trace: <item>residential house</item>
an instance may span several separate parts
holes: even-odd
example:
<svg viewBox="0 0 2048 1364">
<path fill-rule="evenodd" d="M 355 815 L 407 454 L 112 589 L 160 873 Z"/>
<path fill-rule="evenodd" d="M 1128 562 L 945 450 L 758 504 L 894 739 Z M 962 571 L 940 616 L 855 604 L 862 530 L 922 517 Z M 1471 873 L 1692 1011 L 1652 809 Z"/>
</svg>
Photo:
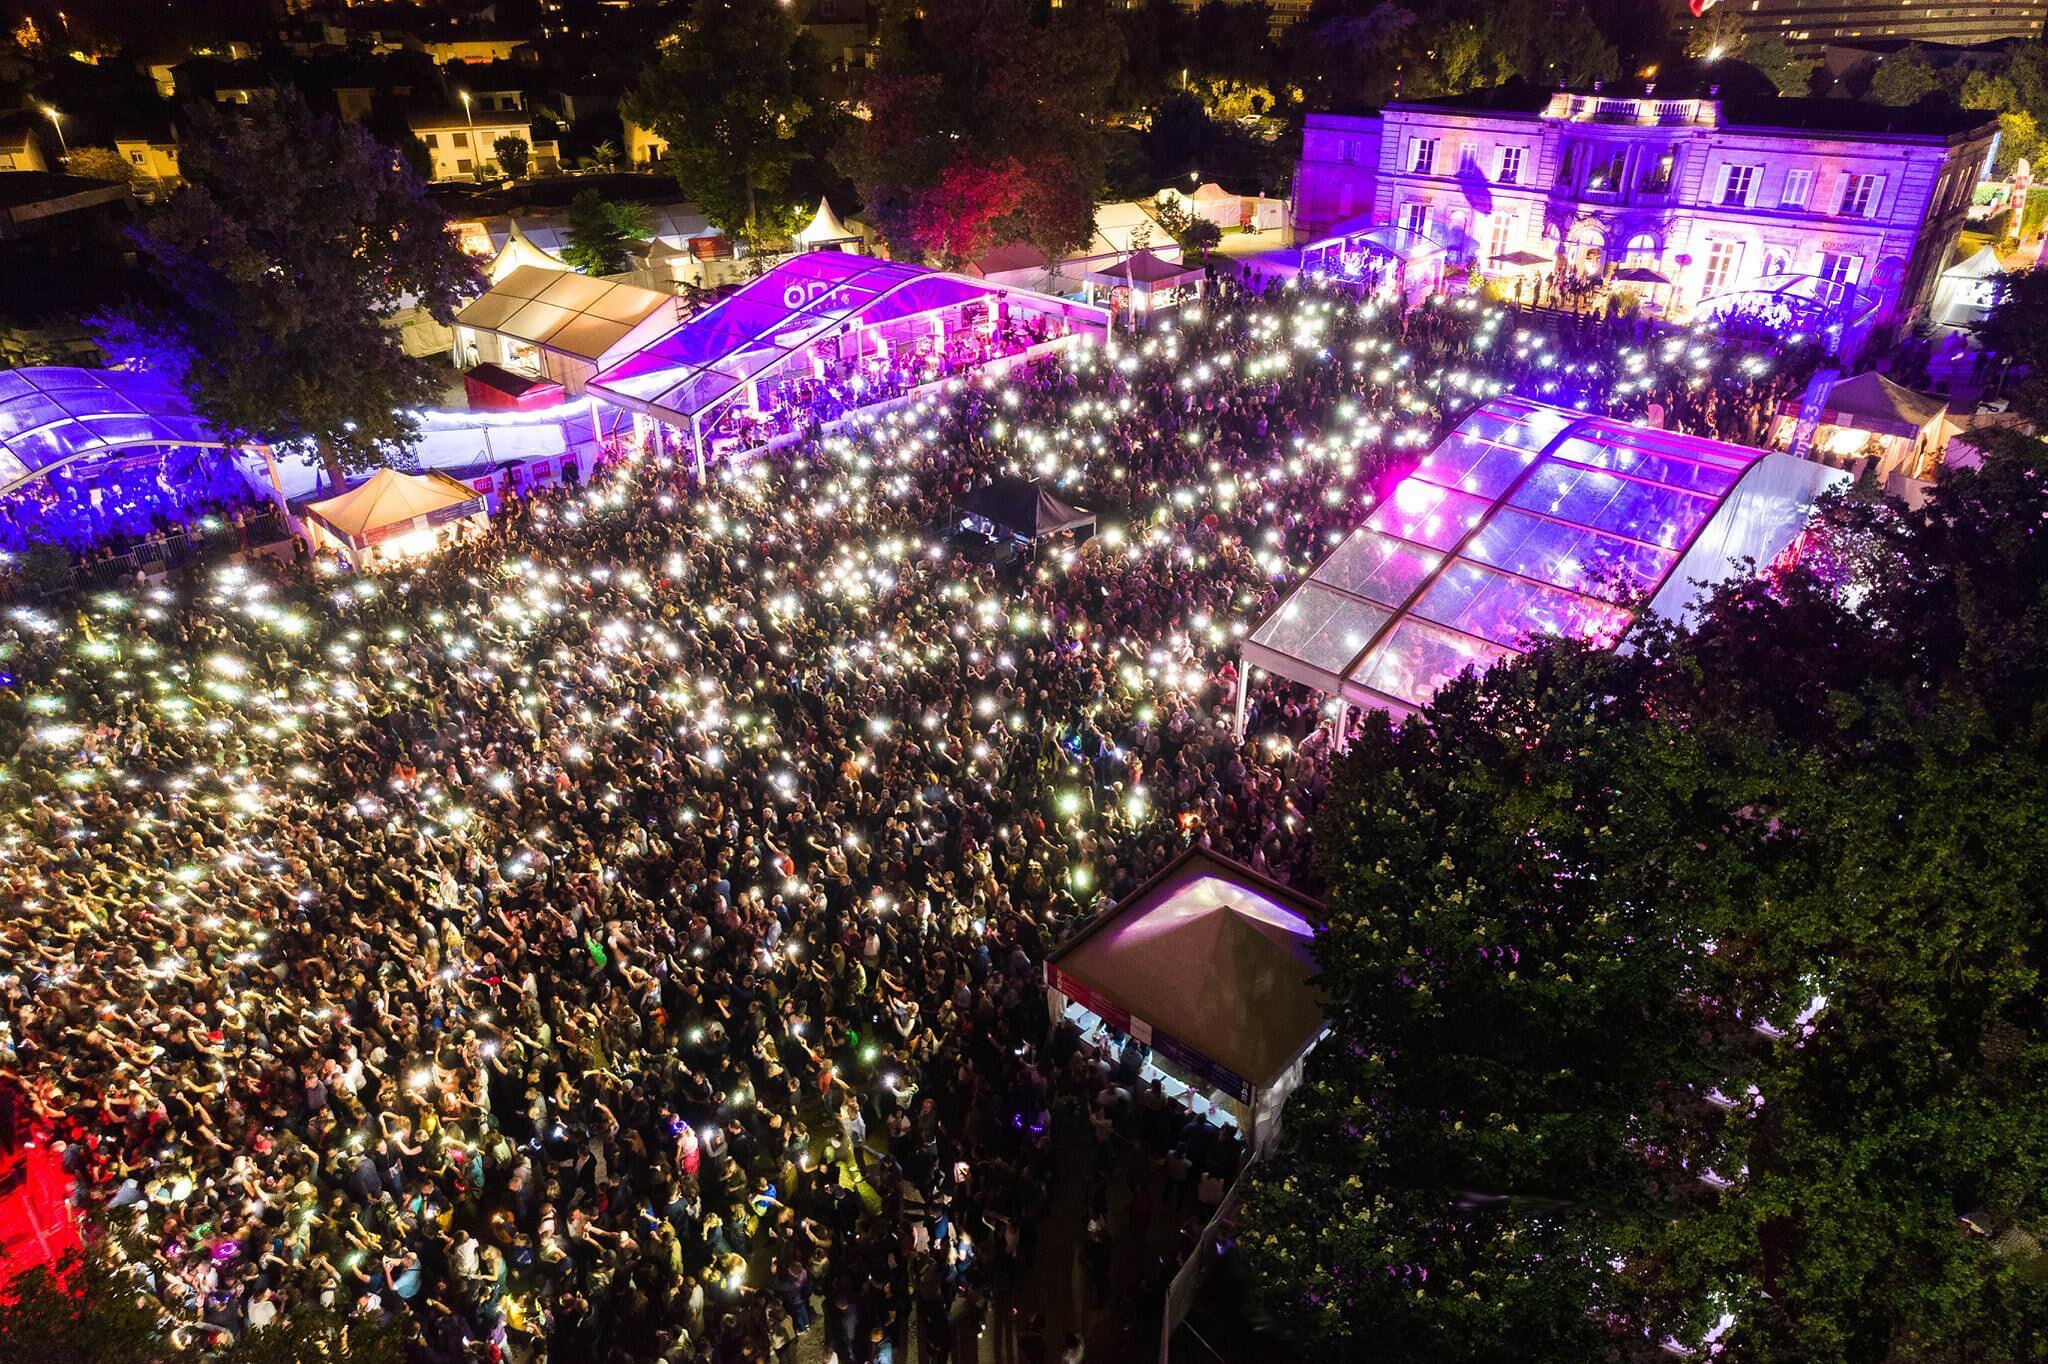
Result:
<svg viewBox="0 0 2048 1364">
<path fill-rule="evenodd" d="M 37 126 L 37 116 L 27 110 L 0 116 L 0 171 L 48 171 L 52 169 L 41 142 L 44 129 Z"/>
<path fill-rule="evenodd" d="M 408 120 L 411 131 L 423 142 L 432 158 L 431 180 L 467 180 L 500 174 L 494 145 L 500 138 L 513 137 L 529 145 L 529 173 L 551 173 L 559 168 L 559 145 L 554 139 L 536 140 L 530 115 L 522 109 L 501 111 L 476 108 L 473 97 L 471 108 L 437 109 L 412 113 Z"/>
</svg>

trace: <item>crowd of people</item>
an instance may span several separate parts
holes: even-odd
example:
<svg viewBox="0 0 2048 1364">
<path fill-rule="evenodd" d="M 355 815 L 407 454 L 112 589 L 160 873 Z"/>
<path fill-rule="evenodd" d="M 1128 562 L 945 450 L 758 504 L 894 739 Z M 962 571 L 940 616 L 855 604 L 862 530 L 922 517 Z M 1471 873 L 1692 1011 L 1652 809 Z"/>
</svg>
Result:
<svg viewBox="0 0 2048 1364">
<path fill-rule="evenodd" d="M 18 556 L 33 547 L 56 546 L 81 563 L 91 563 L 181 536 L 211 520 L 219 526 L 260 514 L 268 504 L 257 496 L 246 478 L 216 451 L 192 450 L 133 469 L 70 468 L 24 485 L 0 501 L 0 550 Z"/>
<path fill-rule="evenodd" d="M 401 1323 L 421 1360 L 769 1360 L 815 1331 L 837 1364 L 976 1358 L 980 1331 L 1052 1255 L 1076 1257 L 1094 1313 L 1015 1320 L 1021 1358 L 1077 1360 L 1145 1313 L 1164 1276 L 1113 1262 L 1166 1220 L 1197 1227 L 1244 1157 L 1226 1121 L 1144 1083 L 1142 1048 L 1099 1046 L 1048 1020 L 1040 963 L 1072 926 L 1195 842 L 1312 888 L 1309 824 L 1329 770 L 1328 718 L 1314 696 L 1261 686 L 1243 739 L 1230 721 L 1239 638 L 1452 418 L 1506 389 L 1738 436 L 1800 377 L 1683 336 L 1638 346 L 1621 330 L 1543 334 L 1473 301 L 1434 301 L 1404 315 L 1313 288 L 1214 300 L 1131 337 L 946 393 L 698 480 L 691 466 L 645 453 L 507 506 L 485 539 L 373 579 L 317 564 L 241 563 L 0 617 L 6 669 L 0 1066 L 62 1143 L 85 1210 L 132 1259 L 171 1337 L 194 1354 L 318 1307 Z M 1042 476 L 1100 516 L 1102 532 L 999 571 L 948 555 L 941 540 L 956 498 L 996 469 Z M 1064 1251 L 1039 1235 L 1066 1189 L 1087 1200 L 1081 1241 Z M 1055 1179 L 1079 1132 L 1087 1176 Z"/>
</svg>

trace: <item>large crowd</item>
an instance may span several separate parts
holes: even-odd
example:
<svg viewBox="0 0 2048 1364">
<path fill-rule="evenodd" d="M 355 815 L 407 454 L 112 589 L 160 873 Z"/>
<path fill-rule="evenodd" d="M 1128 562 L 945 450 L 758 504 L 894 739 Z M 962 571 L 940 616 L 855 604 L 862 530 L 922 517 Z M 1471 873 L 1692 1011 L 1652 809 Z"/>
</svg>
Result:
<svg viewBox="0 0 2048 1364">
<path fill-rule="evenodd" d="M 319 564 L 237 563 L 3 618 L 0 1065 L 63 1145 L 84 1206 L 133 1260 L 169 1332 L 196 1353 L 309 1307 L 402 1322 L 420 1359 L 740 1361 L 790 1357 L 808 1332 L 841 1364 L 974 1358 L 979 1330 L 1040 1257 L 1043 1219 L 1064 1195 L 1087 1200 L 1078 1255 L 1101 1302 L 1133 1279 L 1110 1271 L 1109 1187 L 1182 1191 L 1159 1210 L 1139 1191 L 1120 1216 L 1197 1224 L 1244 1156 L 1228 1126 L 1145 1083 L 1138 1048 L 1104 1049 L 1048 1022 L 1039 964 L 1070 926 L 1197 841 L 1283 879 L 1313 885 L 1306 829 L 1328 770 L 1328 718 L 1313 696 L 1259 687 L 1243 740 L 1229 716 L 1239 638 L 1450 420 L 1505 389 L 1741 438 L 1800 380 L 1788 363 L 1610 324 L 1530 331 L 1497 306 L 1441 300 L 1402 315 L 1314 289 L 1211 301 L 1133 337 L 949 392 L 710 476 L 644 453 L 506 507 L 485 539 L 373 579 Z M 943 548 L 954 500 L 998 468 L 1045 478 L 1101 515 L 1102 533 L 995 569 Z M 1020 1318 L 1025 1357 L 1080 1359 L 1087 1343 Z M 1053 1180 L 1065 1132 L 1097 1151 L 1084 1187 Z"/>
</svg>

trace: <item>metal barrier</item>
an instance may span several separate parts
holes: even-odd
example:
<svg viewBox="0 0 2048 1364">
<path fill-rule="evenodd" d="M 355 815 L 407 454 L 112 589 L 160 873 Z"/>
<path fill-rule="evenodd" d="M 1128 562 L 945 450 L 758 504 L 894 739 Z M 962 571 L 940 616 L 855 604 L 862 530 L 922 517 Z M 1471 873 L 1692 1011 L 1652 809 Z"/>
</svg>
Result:
<svg viewBox="0 0 2048 1364">
<path fill-rule="evenodd" d="M 74 565 L 62 580 L 30 584 L 13 574 L 0 581 L 0 600 L 16 603 L 29 600 L 45 600 L 72 592 L 101 590 L 137 573 L 150 576 L 176 571 L 206 560 L 225 558 L 289 541 L 293 533 L 285 515 L 272 506 L 247 517 L 240 528 L 224 520 L 216 530 L 183 530 L 145 541 L 123 552 Z"/>
<path fill-rule="evenodd" d="M 1220 1256 L 1217 1246 L 1220 1237 L 1235 1224 L 1235 1217 L 1250 1173 L 1258 1161 L 1255 1156 L 1243 1166 L 1206 1224 L 1195 1246 L 1169 1284 L 1162 1310 L 1158 1364 L 1170 1364 L 1171 1339 L 1187 1317 L 1202 1280 Z"/>
</svg>

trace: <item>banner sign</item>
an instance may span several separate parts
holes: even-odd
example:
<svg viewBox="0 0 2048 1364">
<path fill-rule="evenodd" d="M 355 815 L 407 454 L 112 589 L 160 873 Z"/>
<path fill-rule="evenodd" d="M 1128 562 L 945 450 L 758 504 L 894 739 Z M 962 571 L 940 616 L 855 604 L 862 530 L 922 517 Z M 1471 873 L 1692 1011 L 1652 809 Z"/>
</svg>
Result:
<svg viewBox="0 0 2048 1364">
<path fill-rule="evenodd" d="M 1047 982 L 1074 1003 L 1096 1014 L 1113 1030 L 1150 1046 L 1156 1057 L 1165 1058 L 1190 1079 L 1246 1105 L 1252 1103 L 1254 1088 L 1250 1081 L 1141 1019 L 1134 1018 L 1129 1012 L 1048 962 L 1045 967 Z"/>
<path fill-rule="evenodd" d="M 1808 385 L 1799 410 L 1788 453 L 1798 458 L 1806 458 L 1818 427 L 1827 409 L 1827 403 L 1834 385 L 1840 377 L 1840 369 L 1824 368 L 1815 373 Z"/>
</svg>

